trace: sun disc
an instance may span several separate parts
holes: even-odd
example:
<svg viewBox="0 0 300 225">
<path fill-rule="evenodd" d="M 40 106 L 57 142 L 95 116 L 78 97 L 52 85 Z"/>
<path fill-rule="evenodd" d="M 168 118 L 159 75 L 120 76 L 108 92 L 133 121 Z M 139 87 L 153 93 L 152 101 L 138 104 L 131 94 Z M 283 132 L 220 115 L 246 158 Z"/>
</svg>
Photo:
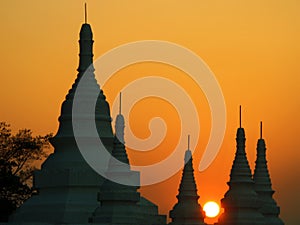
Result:
<svg viewBox="0 0 300 225">
<path fill-rule="evenodd" d="M 215 217 L 219 214 L 220 210 L 220 209 L 219 205 L 215 202 L 214 201 L 210 201 L 205 203 L 203 209 L 205 212 L 207 217 L 211 218 Z"/>
</svg>

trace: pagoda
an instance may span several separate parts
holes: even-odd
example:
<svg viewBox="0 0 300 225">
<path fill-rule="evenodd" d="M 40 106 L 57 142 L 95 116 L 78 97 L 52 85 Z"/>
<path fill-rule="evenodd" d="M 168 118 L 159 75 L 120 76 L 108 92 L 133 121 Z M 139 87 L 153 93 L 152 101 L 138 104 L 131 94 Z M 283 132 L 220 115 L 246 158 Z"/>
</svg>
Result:
<svg viewBox="0 0 300 225">
<path fill-rule="evenodd" d="M 221 204 L 224 209 L 224 213 L 220 216 L 218 221 L 218 225 L 265 225 L 264 217 L 259 210 L 259 203 L 258 196 L 254 188 L 254 183 L 251 172 L 248 162 L 245 150 L 245 132 L 241 125 L 241 106 L 240 109 L 240 126 L 237 130 L 236 138 L 237 148 L 230 175 L 230 180 L 228 183 L 229 189 L 226 193 L 224 197 L 221 201 Z"/>
<path fill-rule="evenodd" d="M 274 191 L 273 191 L 270 177 L 267 164 L 266 155 L 266 146 L 265 141 L 262 137 L 262 123 L 261 121 L 260 132 L 260 138 L 257 143 L 257 156 L 255 164 L 255 169 L 253 177 L 255 190 L 257 193 L 260 200 L 260 206 L 259 211 L 264 215 L 265 219 L 265 225 L 284 225 L 283 221 L 279 217 L 280 209 L 277 205 L 275 200 L 273 198 Z"/>
<path fill-rule="evenodd" d="M 189 148 L 189 144 L 188 143 L 188 148 L 185 153 L 184 163 L 185 163 L 179 188 L 179 194 L 175 197 L 177 197 L 178 201 L 170 212 L 171 221 L 168 225 L 205 225 L 204 220 L 205 214 L 201 206 L 198 202 L 199 196 L 197 193 L 197 189 L 194 174 L 192 154 Z M 189 139 L 188 142 L 189 143 Z"/>
<path fill-rule="evenodd" d="M 80 48 L 78 73 L 77 78 L 69 91 L 61 108 L 61 114 L 59 118 L 59 128 L 57 134 L 52 138 L 51 143 L 54 148 L 54 153 L 50 155 L 42 165 L 40 170 L 34 174 L 34 187 L 39 192 L 25 202 L 12 216 L 9 223 L 16 224 L 87 224 L 90 216 L 98 205 L 97 196 L 99 189 L 104 179 L 90 167 L 83 157 L 76 142 L 76 138 L 86 141 L 89 149 L 98 151 L 97 140 L 100 138 L 107 151 L 112 152 L 114 136 L 112 131 L 109 105 L 95 78 L 93 63 L 93 37 L 91 26 L 86 22 L 81 26 L 79 44 Z M 93 100 L 90 96 L 96 96 L 96 106 L 92 116 L 85 111 L 78 112 L 75 117 L 72 111 L 75 93 L 82 78 L 85 78 L 85 85 L 80 94 L 80 100 L 82 104 L 94 104 Z M 87 133 L 75 138 L 72 121 L 82 121 L 96 124 L 97 131 L 97 135 L 91 135 Z M 103 164 L 98 166 L 105 170 L 108 166 Z"/>
</svg>

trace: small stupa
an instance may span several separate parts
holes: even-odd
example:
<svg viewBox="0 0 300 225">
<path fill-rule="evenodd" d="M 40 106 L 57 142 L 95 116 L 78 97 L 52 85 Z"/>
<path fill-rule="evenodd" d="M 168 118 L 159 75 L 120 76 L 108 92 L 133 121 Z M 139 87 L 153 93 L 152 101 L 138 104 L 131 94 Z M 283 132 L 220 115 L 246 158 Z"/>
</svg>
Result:
<svg viewBox="0 0 300 225">
<path fill-rule="evenodd" d="M 120 224 L 124 225 L 137 224 L 140 222 L 137 217 L 138 208 L 137 203 L 140 198 L 140 193 L 136 190 L 140 187 L 136 186 L 129 186 L 106 179 L 100 189 L 98 196 L 99 205 L 93 214 L 89 221 L 93 224 Z M 112 153 L 112 157 L 109 163 L 108 168 L 106 173 L 108 177 L 115 177 L 122 180 L 132 179 L 139 179 L 139 172 L 130 170 L 129 160 L 125 149 L 124 140 L 124 118 L 121 112 L 121 93 L 120 96 L 120 113 L 118 114 L 116 119 L 114 143 Z M 114 159 L 118 160 L 124 164 L 121 165 L 115 162 Z"/>
<path fill-rule="evenodd" d="M 230 180 L 228 183 L 229 189 L 226 193 L 224 197 L 221 201 L 221 204 L 224 209 L 224 213 L 220 216 L 218 221 L 218 225 L 265 225 L 264 217 L 259 211 L 259 205 L 258 196 L 254 188 L 254 183 L 251 172 L 248 162 L 245 150 L 245 132 L 241 125 L 241 106 L 240 109 L 240 126 L 237 130 L 236 140 L 237 146 L 236 152 L 231 171 L 230 176 Z"/>
<path fill-rule="evenodd" d="M 90 219 L 89 222 L 93 224 L 104 225 L 108 224 L 113 225 L 132 225 L 136 224 L 153 225 L 161 225 L 166 224 L 166 217 L 158 214 L 158 207 L 148 200 L 140 196 L 140 193 L 138 192 L 139 186 L 131 186 L 116 182 L 106 179 L 100 189 L 98 199 L 100 203 Z M 116 118 L 114 144 L 112 152 L 112 157 L 109 163 L 106 174 L 110 178 L 114 177 L 121 181 L 133 179 L 138 182 L 140 177 L 139 171 L 131 171 L 128 157 L 126 152 L 124 138 L 124 133 L 125 121 L 123 116 L 121 113 L 121 92 L 120 95 L 120 102 L 119 113 Z M 125 164 L 119 165 L 114 159 L 118 160 Z"/>
<path fill-rule="evenodd" d="M 277 205 L 273 197 L 274 191 L 273 191 L 270 177 L 267 164 L 266 155 L 266 146 L 265 141 L 262 137 L 262 121 L 260 127 L 260 138 L 257 143 L 257 156 L 255 164 L 255 169 L 253 177 L 255 190 L 257 193 L 261 204 L 259 210 L 264 216 L 266 225 L 284 225 L 283 221 L 279 217 L 280 209 Z"/>
<path fill-rule="evenodd" d="M 140 196 L 139 202 L 136 204 L 139 206 L 137 212 L 135 212 L 138 216 L 139 218 L 143 218 L 142 220 L 142 224 L 147 225 L 165 225 L 166 223 L 166 215 L 163 215 L 159 214 L 158 210 L 158 206 L 149 200 L 142 196 Z M 119 98 L 119 112 L 117 116 L 116 115 L 115 130 L 115 134 L 118 140 L 125 145 L 125 149 L 126 148 L 124 135 L 125 121 L 124 117 L 122 113 L 122 93 L 120 93 Z"/>
<path fill-rule="evenodd" d="M 140 193 L 136 191 L 139 187 L 134 186 L 130 186 L 122 184 L 106 179 L 102 185 L 99 192 L 98 199 L 100 203 L 98 207 L 95 211 L 89 221 L 93 224 L 111 224 L 109 225 L 118 224 L 126 225 L 135 224 L 140 224 L 137 216 L 138 208 L 137 203 L 140 198 Z M 121 179 L 132 179 L 131 176 L 139 176 L 138 172 L 130 170 L 129 161 L 126 153 L 124 144 L 119 141 L 116 136 L 114 140 L 114 145 L 112 153 L 112 157 L 126 164 L 122 166 L 115 164 L 113 160 L 110 160 L 106 174 L 109 176 L 117 176 Z"/>
<path fill-rule="evenodd" d="M 189 136 L 188 138 L 188 148 L 185 153 L 184 163 L 185 163 L 179 188 L 179 194 L 175 197 L 177 197 L 178 201 L 170 212 L 169 215 L 171 219 L 170 225 L 205 225 L 204 220 L 205 214 L 201 206 L 198 202 L 199 196 L 197 193 L 197 189 L 194 174 L 192 154 L 189 147 Z"/>
<path fill-rule="evenodd" d="M 93 36 L 91 26 L 85 21 L 80 30 L 80 38 L 79 42 L 80 48 L 78 73 L 77 78 L 62 104 L 59 120 L 59 128 L 57 133 L 51 141 L 51 143 L 54 147 L 54 153 L 50 155 L 42 165 L 40 170 L 34 174 L 34 188 L 38 189 L 38 194 L 34 195 L 23 204 L 12 216 L 9 223 L 18 225 L 25 224 L 87 224 L 90 216 L 98 205 L 97 196 L 99 189 L 104 179 L 89 166 L 81 154 L 75 139 L 72 120 L 86 121 L 91 120 L 96 124 L 98 135 L 92 136 L 86 135 L 78 138 L 88 141 L 89 147 L 98 150 L 94 144 L 99 137 L 108 151 L 112 150 L 114 136 L 112 131 L 109 105 L 95 78 L 93 64 Z M 83 112 L 78 114 L 76 118 L 73 117 L 72 110 L 75 92 L 80 81 L 85 76 L 86 84 L 80 97 L 83 104 L 92 104 L 91 93 L 98 94 L 94 115 L 89 115 Z M 106 169 L 108 165 L 99 165 Z"/>
</svg>

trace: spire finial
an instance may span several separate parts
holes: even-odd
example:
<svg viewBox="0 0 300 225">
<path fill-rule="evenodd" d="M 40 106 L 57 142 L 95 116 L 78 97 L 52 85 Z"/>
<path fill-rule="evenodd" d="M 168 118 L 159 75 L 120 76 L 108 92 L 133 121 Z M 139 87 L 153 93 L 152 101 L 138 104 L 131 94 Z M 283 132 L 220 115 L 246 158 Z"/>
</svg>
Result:
<svg viewBox="0 0 300 225">
<path fill-rule="evenodd" d="M 239 111 L 239 126 L 241 129 L 242 125 L 241 127 L 242 121 L 242 115 L 241 106 L 240 104 Z"/>
<path fill-rule="evenodd" d="M 260 139 L 262 139 L 262 121 L 260 121 Z"/>
<path fill-rule="evenodd" d="M 190 150 L 190 135 L 188 135 L 188 150 Z"/>
<path fill-rule="evenodd" d="M 119 114 L 121 114 L 121 110 L 122 98 L 122 92 L 120 92 L 119 95 Z"/>
<path fill-rule="evenodd" d="M 87 4 L 85 2 L 85 24 L 87 24 Z"/>
</svg>

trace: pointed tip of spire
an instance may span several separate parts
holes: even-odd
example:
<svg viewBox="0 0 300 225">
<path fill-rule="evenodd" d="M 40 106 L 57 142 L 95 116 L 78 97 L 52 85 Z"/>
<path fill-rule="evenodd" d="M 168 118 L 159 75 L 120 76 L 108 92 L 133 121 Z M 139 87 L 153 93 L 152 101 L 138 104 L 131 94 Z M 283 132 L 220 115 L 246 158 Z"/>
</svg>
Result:
<svg viewBox="0 0 300 225">
<path fill-rule="evenodd" d="M 121 114 L 122 98 L 122 92 L 120 92 L 119 95 L 119 114 Z"/>
<path fill-rule="evenodd" d="M 240 141 L 241 140 L 245 138 L 245 132 L 243 127 L 242 129 L 242 107 L 240 104 L 239 109 L 239 128 L 237 130 L 237 137 Z"/>
<path fill-rule="evenodd" d="M 262 128 L 263 130 L 262 121 L 260 121 L 260 138 L 258 140 L 257 145 L 257 149 L 258 151 L 265 150 L 266 150 L 265 144 L 265 140 L 263 138 L 263 133 Z"/>
<path fill-rule="evenodd" d="M 262 121 L 260 121 L 260 137 L 257 142 L 257 149 L 258 155 L 263 154 L 265 154 L 266 148 L 265 140 L 263 138 L 262 125 Z"/>
<path fill-rule="evenodd" d="M 188 135 L 188 147 L 186 151 L 185 150 L 185 155 L 184 160 L 185 164 L 189 161 L 192 156 L 192 153 L 190 149 L 190 135 Z"/>
<path fill-rule="evenodd" d="M 242 107 L 240 104 L 239 109 L 239 128 L 242 128 Z"/>
<path fill-rule="evenodd" d="M 260 121 L 260 139 L 262 139 L 262 121 Z"/>
<path fill-rule="evenodd" d="M 84 4 L 85 14 L 85 24 L 87 24 L 87 3 Z"/>
</svg>

